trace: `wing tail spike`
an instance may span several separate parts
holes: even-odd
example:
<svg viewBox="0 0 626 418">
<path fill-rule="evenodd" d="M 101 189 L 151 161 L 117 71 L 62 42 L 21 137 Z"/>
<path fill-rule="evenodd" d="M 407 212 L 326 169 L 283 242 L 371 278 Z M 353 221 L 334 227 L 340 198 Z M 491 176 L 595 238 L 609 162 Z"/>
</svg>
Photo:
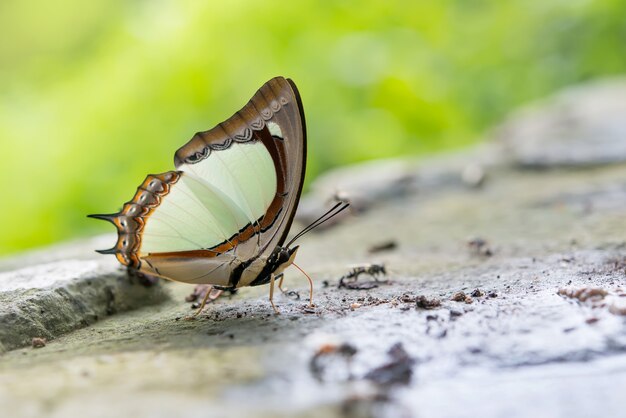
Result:
<svg viewBox="0 0 626 418">
<path fill-rule="evenodd" d="M 94 250 L 97 252 L 101 254 L 115 254 L 118 252 L 116 248 L 117 247 L 113 247 L 113 248 L 102 250 Z"/>
<path fill-rule="evenodd" d="M 93 214 L 87 215 L 87 217 L 106 221 L 113 223 L 114 223 L 115 218 L 119 217 L 119 213 L 114 213 L 116 214 Z"/>
</svg>

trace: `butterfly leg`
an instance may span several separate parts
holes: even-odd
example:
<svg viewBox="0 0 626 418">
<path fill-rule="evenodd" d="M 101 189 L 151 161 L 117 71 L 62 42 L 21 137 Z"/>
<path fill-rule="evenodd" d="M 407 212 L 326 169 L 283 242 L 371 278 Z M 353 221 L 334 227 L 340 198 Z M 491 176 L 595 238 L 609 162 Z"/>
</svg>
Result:
<svg viewBox="0 0 626 418">
<path fill-rule="evenodd" d="M 278 279 L 278 287 L 280 291 L 284 294 L 286 293 L 287 289 L 283 289 L 284 274 L 282 273 L 281 273 L 277 275 L 276 274 L 275 279 Z"/>
<path fill-rule="evenodd" d="M 278 280 L 278 287 L 282 294 L 288 297 L 296 300 L 300 300 L 300 294 L 298 291 L 292 290 L 288 290 L 288 288 L 284 288 L 282 287 L 284 278 L 284 273 L 280 273 L 274 277 L 276 278 L 274 279 Z"/>
<path fill-rule="evenodd" d="M 310 300 L 309 307 L 314 307 L 313 300 L 313 283 L 311 278 L 310 277 L 304 270 L 294 263 L 291 263 L 303 273 L 307 279 L 309 283 L 310 291 Z"/>
<path fill-rule="evenodd" d="M 203 299 L 200 306 L 196 312 L 195 311 L 194 317 L 198 316 L 202 311 L 209 300 L 212 302 L 218 298 L 223 292 L 223 290 L 219 289 L 207 289 L 207 290 Z"/>
<path fill-rule="evenodd" d="M 207 284 L 197 284 L 194 288 L 191 294 L 187 295 L 185 298 L 185 302 L 194 302 L 198 301 L 198 303 L 194 303 L 192 306 L 195 308 L 199 306 L 199 303 L 206 295 L 208 293 L 215 289 L 213 285 Z"/>
<path fill-rule="evenodd" d="M 275 280 L 275 275 L 272 273 L 270 276 L 270 287 L 269 300 L 273 309 L 274 310 L 276 314 L 280 314 L 279 310 L 276 307 L 273 301 L 273 297 Z"/>
</svg>

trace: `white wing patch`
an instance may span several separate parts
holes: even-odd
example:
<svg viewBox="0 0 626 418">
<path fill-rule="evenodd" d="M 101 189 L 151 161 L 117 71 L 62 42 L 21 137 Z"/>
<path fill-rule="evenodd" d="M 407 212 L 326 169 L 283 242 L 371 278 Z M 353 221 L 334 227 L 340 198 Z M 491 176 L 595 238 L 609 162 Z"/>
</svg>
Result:
<svg viewBox="0 0 626 418">
<path fill-rule="evenodd" d="M 195 164 L 185 164 L 178 168 L 184 172 L 179 181 L 171 187 L 170 193 L 164 196 L 161 203 L 147 219 L 143 233 L 140 254 L 207 249 L 225 241 L 240 231 L 248 224 L 254 222 L 263 216 L 274 198 L 277 188 L 276 171 L 270 154 L 261 142 L 231 144 L 228 149 L 212 152 L 209 157 Z"/>
<path fill-rule="evenodd" d="M 241 210 L 246 215 L 249 222 L 255 221 L 264 214 L 275 195 L 277 186 L 276 172 L 270 154 L 261 142 L 233 144 L 226 150 L 212 152 L 209 157 L 195 164 L 183 164 L 179 169 L 201 180 L 219 190 L 231 199 Z"/>
<path fill-rule="evenodd" d="M 275 136 L 281 139 L 284 139 L 281 128 L 280 127 L 277 123 L 269 121 L 268 123 L 267 121 L 267 126 L 272 136 Z"/>
</svg>

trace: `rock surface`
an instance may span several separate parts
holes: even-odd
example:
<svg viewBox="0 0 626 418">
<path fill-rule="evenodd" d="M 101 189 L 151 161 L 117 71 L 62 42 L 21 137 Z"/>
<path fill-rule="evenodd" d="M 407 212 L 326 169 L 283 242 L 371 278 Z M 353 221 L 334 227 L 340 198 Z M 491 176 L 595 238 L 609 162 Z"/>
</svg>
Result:
<svg viewBox="0 0 626 418">
<path fill-rule="evenodd" d="M 515 162 L 520 165 L 528 167 L 589 166 L 626 161 L 626 79 L 617 78 L 612 80 L 595 81 L 585 85 L 573 87 L 547 99 L 517 111 L 494 132 L 494 136 L 505 144 Z"/>
<path fill-rule="evenodd" d="M 344 181 L 367 203 L 365 210 L 351 214 L 333 227 L 302 238 L 297 261 L 315 280 L 314 308 L 308 308 L 308 285 L 296 268 L 287 270 L 288 294 L 275 296 L 281 315 L 274 315 L 267 299 L 267 287 L 248 288 L 215 301 L 195 320 L 184 320 L 193 310 L 184 300 L 193 287 L 167 282 L 160 288 L 144 289 L 127 283 L 111 260 L 91 254 L 92 242 L 40 252 L 0 263 L 5 270 L 26 263 L 34 267 L 0 276 L 1 295 L 18 292 L 20 296 L 3 298 L 0 312 L 8 312 L 46 289 L 63 289 L 82 283 L 73 297 L 91 297 L 79 310 L 88 321 L 75 326 L 80 316 L 51 315 L 46 329 L 62 330 L 34 336 L 49 337 L 43 348 L 19 348 L 0 355 L 0 405 L 15 417 L 196 417 L 200 416 L 317 417 L 558 417 L 621 416 L 626 406 L 626 220 L 626 165 L 616 164 L 566 170 L 521 171 L 483 150 L 419 164 L 418 172 L 402 161 L 388 178 L 388 191 L 379 174 L 388 164 L 334 174 L 336 180 L 358 173 Z M 135 308 L 152 297 L 155 303 L 107 317 L 107 287 L 111 286 Z M 387 274 L 374 277 L 362 274 L 349 286 L 337 286 L 356 264 L 371 270 L 367 263 L 384 264 Z M 1 341 L 27 341 L 11 336 L 22 328 L 10 326 L 0 315 Z M 322 209 L 328 197 L 325 191 L 312 194 L 308 201 Z M 54 283 L 34 286 L 32 280 L 42 277 Z M 367 191 L 368 176 L 378 180 L 373 191 Z M 320 190 L 332 190 L 332 174 Z M 39 258 L 50 264 L 35 266 Z M 63 261 L 65 253 L 74 261 Z"/>
<path fill-rule="evenodd" d="M 30 345 L 34 338 L 50 340 L 58 336 L 93 323 L 99 319 L 118 312 L 161 302 L 168 298 L 162 286 L 156 285 L 149 288 L 129 280 L 119 266 L 102 260 L 97 261 L 73 260 L 69 259 L 60 261 L 32 266 L 0 274 L 0 351 Z"/>
</svg>

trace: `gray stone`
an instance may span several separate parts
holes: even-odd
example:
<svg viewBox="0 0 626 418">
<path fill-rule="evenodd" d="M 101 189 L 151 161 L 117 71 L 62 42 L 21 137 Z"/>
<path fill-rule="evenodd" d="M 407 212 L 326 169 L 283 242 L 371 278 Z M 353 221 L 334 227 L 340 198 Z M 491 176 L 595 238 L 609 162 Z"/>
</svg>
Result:
<svg viewBox="0 0 626 418">
<path fill-rule="evenodd" d="M 624 408 L 623 388 L 626 383 L 626 317 L 620 313 L 626 281 L 626 246 L 623 190 L 626 165 L 601 166 L 593 170 L 524 171 L 491 164 L 482 156 L 460 156 L 458 161 L 418 184 L 433 184 L 375 201 L 368 210 L 344 219 L 330 229 L 303 237 L 296 262 L 314 278 L 314 308 L 308 308 L 308 284 L 295 267 L 286 271 L 286 286 L 295 293 L 274 296 L 281 314 L 275 316 L 267 300 L 268 286 L 241 289 L 237 294 L 217 299 L 194 321 L 184 320 L 193 311 L 184 298 L 193 286 L 164 282 L 172 297 L 160 303 L 114 315 L 50 341 L 43 349 L 20 348 L 0 355 L 0 404 L 15 417 L 117 416 L 121 417 L 274 416 L 280 417 L 411 416 L 552 417 L 622 416 Z M 338 288 L 338 280 L 356 264 L 383 263 L 388 273 L 377 282 L 366 274 L 359 277 L 369 290 Z M 481 185 L 464 183 L 463 168 L 468 160 L 487 168 L 488 175 Z M 393 241 L 391 250 L 370 254 L 372 245 Z M 400 342 L 408 358 L 388 354 Z M 461 291 L 470 297 L 454 302 L 451 296 Z M 441 302 L 418 305 L 419 296 Z"/>
<path fill-rule="evenodd" d="M 164 301 L 167 297 L 162 287 L 157 285 L 149 288 L 134 282 L 116 264 L 102 260 L 98 261 L 76 260 L 66 260 L 23 268 L 18 270 L 0 273 L 0 349 L 7 350 L 31 344 L 33 338 L 45 338 L 50 341 L 58 336 L 93 323 L 114 313 Z"/>
<path fill-rule="evenodd" d="M 509 154 L 515 163 L 525 167 L 592 166 L 626 161 L 626 80 L 621 78 L 591 82 L 587 84 L 569 88 L 552 96 L 514 112 L 504 123 L 493 132 L 492 136 L 503 143 L 506 149 L 505 155 Z"/>
<path fill-rule="evenodd" d="M 319 176 L 312 184 L 309 193 L 302 198 L 296 217 L 297 221 L 306 225 L 313 221 L 340 199 L 351 202 L 350 211 L 325 224 L 324 227 L 331 226 L 350 213 L 355 214 L 365 212 L 381 203 L 416 195 L 426 199 L 430 195 L 453 189 L 479 188 L 487 181 L 488 173 L 496 173 L 503 168 L 501 150 L 493 144 L 482 144 L 473 149 L 422 158 L 405 158 L 371 161 L 339 168 Z"/>
<path fill-rule="evenodd" d="M 110 248 L 116 240 L 116 234 L 106 234 L 86 239 L 81 239 L 65 242 L 51 246 L 27 251 L 21 253 L 8 256 L 0 257 L 0 272 L 7 271 L 17 270 L 26 266 L 30 266 L 54 262 L 64 260 L 104 260 L 94 251 L 97 249 Z M 115 262 L 110 265 L 115 266 Z"/>
</svg>

